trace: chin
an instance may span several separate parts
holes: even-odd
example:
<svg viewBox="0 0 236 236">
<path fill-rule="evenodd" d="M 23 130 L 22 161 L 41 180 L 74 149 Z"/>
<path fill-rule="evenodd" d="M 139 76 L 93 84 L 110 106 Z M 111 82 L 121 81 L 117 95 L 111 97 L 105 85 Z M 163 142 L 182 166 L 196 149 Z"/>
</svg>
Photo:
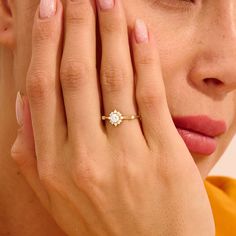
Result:
<svg viewBox="0 0 236 236">
<path fill-rule="evenodd" d="M 204 155 L 193 153 L 191 153 L 191 154 L 198 169 L 202 177 L 202 179 L 204 179 L 209 175 L 211 171 L 218 161 L 219 159 L 218 155 L 215 154 L 217 153 L 214 153 L 210 155 Z"/>
</svg>

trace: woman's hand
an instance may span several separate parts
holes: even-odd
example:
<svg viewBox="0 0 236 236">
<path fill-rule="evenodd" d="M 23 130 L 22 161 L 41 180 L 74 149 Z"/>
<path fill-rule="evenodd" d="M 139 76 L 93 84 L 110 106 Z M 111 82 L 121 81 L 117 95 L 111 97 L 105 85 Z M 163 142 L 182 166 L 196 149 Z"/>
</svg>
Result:
<svg viewBox="0 0 236 236">
<path fill-rule="evenodd" d="M 120 0 L 116 0 L 113 9 L 103 9 L 91 0 L 67 0 L 65 16 L 65 39 L 62 43 L 63 9 L 62 4 L 58 0 L 56 14 L 52 17 L 40 19 L 38 10 L 35 17 L 33 33 L 32 58 L 27 77 L 27 97 L 23 97 L 24 102 L 23 117 L 23 125 L 18 132 L 18 136 L 12 151 L 12 156 L 18 165 L 22 173 L 45 207 L 63 230 L 70 236 L 122 236 L 126 235 L 139 236 L 176 235 L 207 236 L 214 235 L 214 224 L 211 209 L 202 179 L 192 157 L 178 133 L 172 120 L 167 103 L 156 43 L 151 31 L 147 32 L 144 23 L 138 20 L 129 37 L 123 8 Z M 101 119 L 102 113 L 107 115 L 115 109 L 126 115 L 140 113 L 142 120 L 125 121 L 117 127 L 112 126 L 109 122 L 103 123 Z M 102 60 L 100 66 L 96 59 L 96 36 L 95 23 L 96 10 L 98 14 L 102 46 Z M 132 46 L 133 63 L 132 63 L 129 46 L 129 38 Z"/>
</svg>

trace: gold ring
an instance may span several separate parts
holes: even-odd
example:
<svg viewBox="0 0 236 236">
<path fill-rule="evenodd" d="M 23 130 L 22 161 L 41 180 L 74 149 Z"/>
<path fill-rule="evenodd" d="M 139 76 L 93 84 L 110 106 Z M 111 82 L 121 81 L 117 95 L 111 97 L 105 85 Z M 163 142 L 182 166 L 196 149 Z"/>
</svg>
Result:
<svg viewBox="0 0 236 236">
<path fill-rule="evenodd" d="M 117 126 L 121 124 L 123 120 L 128 120 L 141 119 L 140 115 L 122 115 L 119 111 L 115 110 L 114 111 L 110 113 L 108 117 L 106 116 L 102 116 L 102 120 L 109 120 L 110 122 L 113 126 Z"/>
</svg>

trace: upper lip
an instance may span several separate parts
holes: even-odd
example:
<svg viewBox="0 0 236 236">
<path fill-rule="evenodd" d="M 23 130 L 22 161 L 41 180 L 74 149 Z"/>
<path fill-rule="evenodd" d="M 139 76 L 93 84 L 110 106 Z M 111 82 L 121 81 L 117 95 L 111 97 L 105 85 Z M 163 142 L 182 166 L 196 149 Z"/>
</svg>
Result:
<svg viewBox="0 0 236 236">
<path fill-rule="evenodd" d="M 204 115 L 200 115 L 202 116 L 180 116 L 172 117 L 174 123 L 176 127 L 195 132 L 211 137 L 215 137 L 222 134 L 226 132 L 227 127 L 225 122 L 222 120 L 214 120 Z"/>
</svg>

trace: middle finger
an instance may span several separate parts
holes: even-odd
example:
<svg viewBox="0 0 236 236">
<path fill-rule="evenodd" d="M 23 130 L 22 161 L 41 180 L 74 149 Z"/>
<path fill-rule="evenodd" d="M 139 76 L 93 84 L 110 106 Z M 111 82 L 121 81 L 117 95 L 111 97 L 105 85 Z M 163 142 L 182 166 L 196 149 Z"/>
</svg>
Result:
<svg viewBox="0 0 236 236">
<path fill-rule="evenodd" d="M 65 41 L 61 67 L 61 80 L 68 126 L 68 138 L 76 138 L 81 137 L 86 140 L 89 140 L 97 134 L 101 134 L 102 123 L 100 119 L 100 98 L 99 94 L 96 67 L 96 43 L 95 20 L 95 5 L 93 0 L 66 0 L 65 33 Z"/>
</svg>

